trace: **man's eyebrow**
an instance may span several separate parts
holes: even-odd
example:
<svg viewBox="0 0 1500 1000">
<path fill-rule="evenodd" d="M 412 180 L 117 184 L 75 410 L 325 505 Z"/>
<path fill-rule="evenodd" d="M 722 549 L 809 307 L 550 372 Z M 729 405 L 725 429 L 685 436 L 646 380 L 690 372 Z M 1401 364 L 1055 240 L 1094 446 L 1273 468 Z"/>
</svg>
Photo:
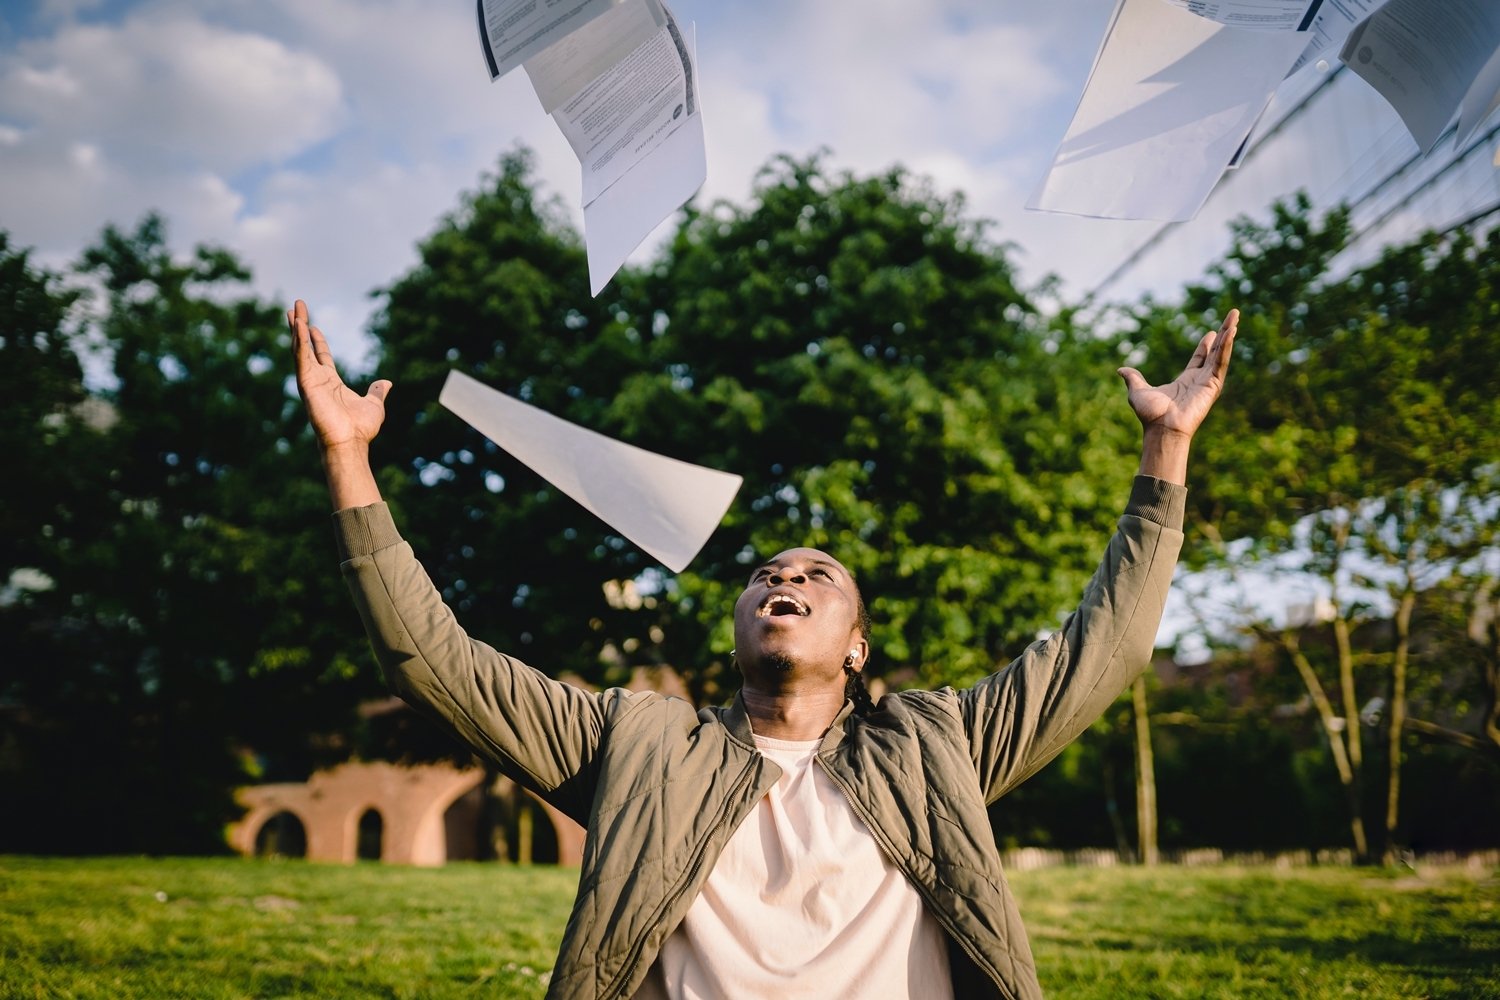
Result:
<svg viewBox="0 0 1500 1000">
<path fill-rule="evenodd" d="M 812 557 L 801 561 L 809 565 L 829 568 L 838 570 L 846 576 L 851 575 L 839 562 L 819 557 Z M 775 559 L 761 564 L 750 571 L 753 576 L 761 572 L 771 569 L 775 563 Z"/>
</svg>

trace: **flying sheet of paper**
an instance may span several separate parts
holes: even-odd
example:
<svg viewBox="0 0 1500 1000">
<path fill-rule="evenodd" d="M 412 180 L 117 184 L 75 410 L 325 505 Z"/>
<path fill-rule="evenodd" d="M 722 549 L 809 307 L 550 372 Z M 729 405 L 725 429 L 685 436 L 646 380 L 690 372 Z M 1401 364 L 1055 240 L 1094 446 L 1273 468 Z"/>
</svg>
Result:
<svg viewBox="0 0 1500 1000">
<path fill-rule="evenodd" d="M 550 116 L 563 104 L 655 36 L 666 24 L 665 12 L 657 0 L 621 0 L 608 12 L 590 22 L 549 48 L 522 63 L 545 111 Z"/>
<path fill-rule="evenodd" d="M 1352 30 L 1339 57 L 1392 105 L 1424 153 L 1432 150 L 1500 45 L 1500 4 L 1493 0 L 1390 0 Z"/>
<path fill-rule="evenodd" d="M 662 0 L 476 0 L 480 39 L 492 80 L 517 65 L 523 65 L 545 111 L 552 116 L 579 159 L 591 290 L 596 296 L 639 244 L 703 185 L 707 171 L 704 131 L 698 106 L 695 50 Z"/>
<path fill-rule="evenodd" d="M 1304 33 L 1236 31 L 1156 0 L 1119 0 L 1080 103 L 1049 171 L 1028 203 L 1028 208 L 1102 218 L 1184 221 L 1194 216 L 1242 144 L 1306 41 Z"/>
<path fill-rule="evenodd" d="M 552 116 L 578 156 L 582 169 L 583 203 L 586 207 L 619 178 L 649 157 L 671 133 L 697 112 L 691 56 L 669 13 L 665 25 L 556 109 Z M 648 0 L 630 0 L 631 5 L 646 6 Z"/>
<path fill-rule="evenodd" d="M 590 21 L 610 11 L 616 0 L 476 0 L 480 38 L 491 79 L 500 77 L 530 57 L 558 42 Z"/>
<path fill-rule="evenodd" d="M 695 114 L 662 142 L 651 158 L 632 169 L 584 209 L 586 247 L 589 266 L 591 293 L 597 295 L 630 255 L 657 226 L 695 194 L 706 178 L 707 168 L 702 114 Z"/>
<path fill-rule="evenodd" d="M 1353 27 L 1383 4 L 1386 0 L 1324 0 L 1308 32 L 1309 40 L 1303 53 L 1293 65 L 1288 75 L 1295 73 L 1310 62 L 1336 54 L 1343 45 Z"/>
<path fill-rule="evenodd" d="M 657 0 L 626 0 L 621 10 L 597 22 L 612 21 L 645 40 L 578 91 L 556 106 L 552 116 L 580 159 L 586 246 L 592 294 L 597 295 L 646 236 L 700 188 L 708 173 L 703 125 L 697 102 L 696 57 L 691 25 L 684 37 L 670 11 Z M 606 48 L 612 43 L 589 28 L 572 45 L 574 61 L 594 65 L 607 61 Z M 555 94 L 563 88 L 556 83 L 564 74 L 548 52 L 536 65 L 526 64 L 540 93 Z"/>
<path fill-rule="evenodd" d="M 497 391 L 456 370 L 450 372 L 439 398 L 440 403 L 673 571 L 681 572 L 701 549 L 723 517 L 743 481 L 741 477 L 669 458 L 616 440 L 564 420 Z"/>
<path fill-rule="evenodd" d="M 1477 130 L 1500 106 L 1500 49 L 1497 49 L 1480 72 L 1460 106 L 1457 128 L 1459 146 L 1466 146 Z"/>
<path fill-rule="evenodd" d="M 1226 26 L 1259 30 L 1288 31 L 1307 31 L 1324 0 L 1164 0 L 1170 5 Z"/>
</svg>

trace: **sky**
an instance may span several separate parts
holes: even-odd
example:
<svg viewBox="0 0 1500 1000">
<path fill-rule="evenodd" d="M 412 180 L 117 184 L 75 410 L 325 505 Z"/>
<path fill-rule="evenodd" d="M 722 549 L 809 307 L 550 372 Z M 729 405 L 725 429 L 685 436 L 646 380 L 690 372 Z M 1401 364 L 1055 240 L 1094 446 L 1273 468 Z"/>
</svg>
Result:
<svg viewBox="0 0 1500 1000">
<path fill-rule="evenodd" d="M 151 210 L 162 212 L 176 253 L 205 241 L 229 247 L 252 268 L 257 292 L 278 301 L 306 298 L 342 361 L 363 364 L 374 292 L 416 263 L 416 244 L 517 145 L 533 149 L 543 190 L 558 195 L 580 225 L 578 163 L 520 72 L 489 82 L 471 2 L 404 0 L 9 0 L 0 10 L 0 226 L 48 267 L 66 268 L 108 223 L 130 228 Z M 995 221 L 994 235 L 1019 246 L 1014 258 L 1026 284 L 1057 273 L 1074 294 L 1088 290 L 1153 224 L 1078 219 L 1023 210 L 1066 128 L 1104 31 L 1114 0 L 800 0 L 760 0 L 750 3 L 674 0 L 678 20 L 696 23 L 709 175 L 699 201 L 746 199 L 757 170 L 775 154 L 826 151 L 829 165 L 868 174 L 898 164 L 932 178 L 941 192 L 963 191 L 972 215 Z"/>
</svg>

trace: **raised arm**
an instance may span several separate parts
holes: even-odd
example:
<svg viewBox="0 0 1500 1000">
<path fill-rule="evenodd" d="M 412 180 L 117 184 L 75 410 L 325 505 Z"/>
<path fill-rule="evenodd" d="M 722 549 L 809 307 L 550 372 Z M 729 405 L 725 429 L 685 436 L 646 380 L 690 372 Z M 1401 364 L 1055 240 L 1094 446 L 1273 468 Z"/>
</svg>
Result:
<svg viewBox="0 0 1500 1000">
<path fill-rule="evenodd" d="M 335 514 L 334 522 L 344 575 L 387 683 L 403 700 L 437 720 L 476 751 L 575 819 L 584 822 L 592 798 L 593 762 L 602 737 L 604 704 L 600 697 L 559 682 L 467 635 L 398 531 L 380 495 L 369 461 L 369 446 L 383 423 L 390 381 L 376 381 L 365 396 L 352 391 L 338 375 L 322 332 L 309 325 L 306 305 L 299 299 L 287 317 L 292 332 L 297 382 L 316 433 Z"/>
<path fill-rule="evenodd" d="M 1182 539 L 1187 461 L 1192 439 L 1225 384 L 1239 312 L 1231 311 L 1220 329 L 1204 335 L 1182 375 L 1168 385 L 1152 386 L 1133 368 L 1119 369 L 1129 391 L 1129 402 L 1143 426 L 1143 446 L 1138 475 L 1117 530 L 1078 607 L 1055 634 L 1032 645 L 1012 663 L 959 695 L 959 703 L 986 799 L 991 802 L 1039 770 L 1098 717 L 1150 661 Z"/>
</svg>

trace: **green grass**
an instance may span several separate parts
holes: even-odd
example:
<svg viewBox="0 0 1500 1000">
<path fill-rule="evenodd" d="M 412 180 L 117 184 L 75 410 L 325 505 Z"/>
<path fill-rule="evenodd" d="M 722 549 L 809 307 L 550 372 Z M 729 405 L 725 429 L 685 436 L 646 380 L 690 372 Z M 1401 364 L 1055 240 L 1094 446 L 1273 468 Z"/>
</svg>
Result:
<svg viewBox="0 0 1500 1000">
<path fill-rule="evenodd" d="M 1013 877 L 1038 962 L 1039 975 L 1050 1000 L 1114 1000 L 1118 998 L 1219 998 L 1223 1000 L 1315 998 L 1494 1000 L 1500 988 L 1500 872 L 1477 877 L 1457 871 L 1392 872 L 1341 868 L 1281 870 L 1222 867 L 1205 869 L 1052 869 Z"/>
<path fill-rule="evenodd" d="M 353 867 L 215 859 L 44 859 L 0 857 L 0 997 L 133 998 L 412 997 L 540 997 L 569 907 L 577 874 L 564 869 L 469 865 L 427 870 L 365 864 Z M 1351 869 L 1223 869 L 1051 869 L 1013 875 L 1049 1000 L 1152 998 L 1500 998 L 1500 877 L 1438 870 L 1415 875 Z"/>
</svg>

